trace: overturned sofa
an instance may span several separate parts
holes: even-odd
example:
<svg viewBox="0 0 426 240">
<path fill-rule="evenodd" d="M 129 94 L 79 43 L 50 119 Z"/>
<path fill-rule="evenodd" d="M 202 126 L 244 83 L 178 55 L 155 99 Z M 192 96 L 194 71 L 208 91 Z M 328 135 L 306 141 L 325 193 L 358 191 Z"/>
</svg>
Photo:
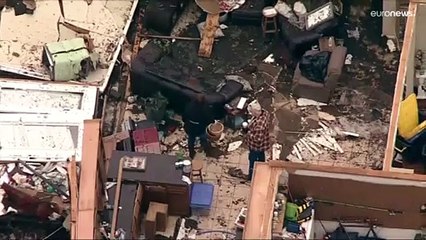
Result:
<svg viewBox="0 0 426 240">
<path fill-rule="evenodd" d="M 190 77 L 181 72 L 156 64 L 163 56 L 162 50 L 154 43 L 150 42 L 141 50 L 132 62 L 131 67 L 131 88 L 133 93 L 144 97 L 148 97 L 157 92 L 161 92 L 165 97 L 169 99 L 170 107 L 179 112 L 181 112 L 186 103 L 197 94 L 205 94 L 206 100 L 215 110 L 216 115 L 223 115 L 223 106 L 240 94 L 243 89 L 243 84 L 232 80 L 227 81 L 218 91 L 212 91 L 208 92 L 199 85 L 195 85 L 188 81 Z"/>
</svg>

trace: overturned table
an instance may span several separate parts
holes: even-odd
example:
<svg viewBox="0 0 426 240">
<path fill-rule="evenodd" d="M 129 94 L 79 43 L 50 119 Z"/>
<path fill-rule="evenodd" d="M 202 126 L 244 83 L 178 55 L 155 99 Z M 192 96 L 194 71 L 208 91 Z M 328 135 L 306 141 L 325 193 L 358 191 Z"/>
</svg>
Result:
<svg viewBox="0 0 426 240">
<path fill-rule="evenodd" d="M 122 183 L 120 199 L 120 209 L 118 214 L 117 229 L 121 228 L 126 230 L 126 237 L 136 236 L 140 233 L 141 219 L 141 215 L 147 211 L 150 202 L 156 202 L 168 204 L 168 215 L 189 216 L 190 212 L 190 186 L 186 183 L 182 181 L 182 169 L 176 169 L 175 164 L 177 160 L 176 156 L 147 153 L 120 151 L 114 151 L 112 154 L 108 171 L 108 181 L 116 181 L 119 169 L 120 161 L 123 157 L 134 158 L 146 157 L 145 170 L 139 171 L 123 169 L 122 176 Z M 113 206 L 115 195 L 115 187 L 108 189 L 109 204 Z M 132 235 L 127 234 L 132 231 Z"/>
</svg>

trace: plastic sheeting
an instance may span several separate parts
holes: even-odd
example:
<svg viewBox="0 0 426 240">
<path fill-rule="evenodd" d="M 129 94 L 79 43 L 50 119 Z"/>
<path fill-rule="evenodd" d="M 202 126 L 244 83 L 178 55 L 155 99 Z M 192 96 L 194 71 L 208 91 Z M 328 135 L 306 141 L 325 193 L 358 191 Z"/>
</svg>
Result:
<svg viewBox="0 0 426 240">
<path fill-rule="evenodd" d="M 327 52 L 323 51 L 325 52 L 320 52 L 316 54 L 303 56 L 299 63 L 299 67 L 302 75 L 308 79 L 315 82 L 323 83 L 327 74 L 327 70 L 330 57 L 331 53 Z"/>
</svg>

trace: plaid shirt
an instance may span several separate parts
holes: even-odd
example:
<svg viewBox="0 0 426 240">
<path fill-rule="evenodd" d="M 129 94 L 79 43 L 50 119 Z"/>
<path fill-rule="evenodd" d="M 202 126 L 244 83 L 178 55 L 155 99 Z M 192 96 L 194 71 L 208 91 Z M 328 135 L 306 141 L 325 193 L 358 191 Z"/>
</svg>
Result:
<svg viewBox="0 0 426 240">
<path fill-rule="evenodd" d="M 250 150 L 259 151 L 266 151 L 271 147 L 270 134 L 269 136 L 270 120 L 270 115 L 267 111 L 263 110 L 262 109 L 262 114 L 257 117 L 253 118 L 251 123 L 249 124 L 248 133 L 245 140 Z"/>
</svg>

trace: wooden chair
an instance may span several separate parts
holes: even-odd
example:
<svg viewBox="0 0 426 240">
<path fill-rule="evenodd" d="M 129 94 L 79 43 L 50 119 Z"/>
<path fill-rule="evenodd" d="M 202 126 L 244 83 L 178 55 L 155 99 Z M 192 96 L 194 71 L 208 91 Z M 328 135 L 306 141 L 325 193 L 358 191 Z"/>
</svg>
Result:
<svg viewBox="0 0 426 240">
<path fill-rule="evenodd" d="M 201 159 L 194 159 L 192 162 L 191 180 L 193 181 L 194 177 L 198 177 L 200 180 L 202 184 L 203 182 L 203 174 L 202 170 L 204 165 L 204 161 Z"/>
<path fill-rule="evenodd" d="M 275 34 L 278 32 L 277 19 L 277 11 L 272 7 L 265 7 L 262 11 L 263 16 L 262 20 L 262 24 L 263 36 L 266 37 L 266 34 Z"/>
</svg>

